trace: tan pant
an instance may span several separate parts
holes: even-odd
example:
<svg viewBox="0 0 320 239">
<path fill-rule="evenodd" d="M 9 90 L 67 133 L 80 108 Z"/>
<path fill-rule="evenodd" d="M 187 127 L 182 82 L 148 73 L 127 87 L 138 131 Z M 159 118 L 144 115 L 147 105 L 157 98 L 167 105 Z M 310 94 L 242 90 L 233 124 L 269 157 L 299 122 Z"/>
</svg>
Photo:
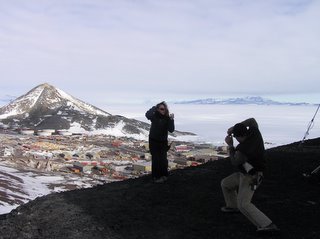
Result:
<svg viewBox="0 0 320 239">
<path fill-rule="evenodd" d="M 238 172 L 225 178 L 221 181 L 221 185 L 225 201 L 227 207 L 234 208 L 238 208 L 244 216 L 245 215 L 256 227 L 263 227 L 267 226 L 273 222 L 267 217 L 267 216 L 254 206 L 251 202 L 254 192 L 252 189 L 251 184 L 253 183 L 254 177 L 251 175 L 246 175 L 242 173 Z"/>
</svg>

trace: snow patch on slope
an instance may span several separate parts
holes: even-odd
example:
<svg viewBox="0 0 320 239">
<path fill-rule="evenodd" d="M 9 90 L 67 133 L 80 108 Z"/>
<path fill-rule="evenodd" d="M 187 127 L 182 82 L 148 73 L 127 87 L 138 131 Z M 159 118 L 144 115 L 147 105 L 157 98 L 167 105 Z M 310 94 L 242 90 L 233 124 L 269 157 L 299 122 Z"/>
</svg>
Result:
<svg viewBox="0 0 320 239">
<path fill-rule="evenodd" d="M 31 107 L 35 105 L 35 104 L 39 98 L 44 89 L 44 87 L 38 87 L 33 91 L 28 94 L 25 95 L 20 97 L 13 102 L 4 113 L 5 114 L 0 115 L 0 119 L 4 119 L 8 117 L 16 115 L 25 113 L 23 107 L 24 104 L 29 104 Z"/>
<path fill-rule="evenodd" d="M 80 111 L 86 111 L 96 115 L 102 115 L 107 116 L 111 115 L 107 113 L 94 107 L 93 106 L 75 98 L 75 97 L 72 96 L 59 89 L 57 89 L 58 92 L 61 96 L 62 97 L 66 99 L 75 106 L 79 108 L 74 108 Z"/>
<path fill-rule="evenodd" d="M 148 138 L 149 131 L 143 129 L 139 130 L 142 132 L 139 134 L 129 134 L 123 129 L 126 125 L 126 123 L 121 120 L 121 121 L 116 124 L 112 127 L 101 129 L 96 129 L 92 131 L 88 131 L 81 127 L 81 124 L 74 122 L 70 125 L 70 129 L 68 131 L 75 134 L 82 133 L 80 134 L 95 135 L 109 135 L 117 137 L 130 137 L 139 140 L 147 140 Z"/>
<path fill-rule="evenodd" d="M 67 191 L 66 185 L 72 185 L 77 188 L 87 188 L 96 185 L 101 183 L 87 177 L 79 177 L 75 175 L 63 174 L 59 175 L 55 175 L 41 172 L 42 173 L 20 171 L 16 169 L 11 168 L 6 165 L 0 164 L 0 214 L 8 213 L 20 205 L 36 198 L 42 196 L 55 192 Z"/>
</svg>

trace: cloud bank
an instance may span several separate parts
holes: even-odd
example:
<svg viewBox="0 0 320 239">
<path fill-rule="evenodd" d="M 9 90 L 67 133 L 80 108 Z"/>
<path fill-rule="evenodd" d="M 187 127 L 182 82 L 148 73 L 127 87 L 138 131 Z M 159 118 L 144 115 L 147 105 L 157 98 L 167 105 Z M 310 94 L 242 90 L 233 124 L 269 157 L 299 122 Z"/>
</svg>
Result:
<svg viewBox="0 0 320 239">
<path fill-rule="evenodd" d="M 320 58 L 320 29 L 318 25 L 320 18 L 320 2 L 309 0 L 272 0 L 268 1 L 234 0 L 160 0 L 111 0 L 107 1 L 99 0 L 28 0 L 13 0 L 0 2 L 0 66 L 2 87 L 0 95 L 18 95 L 41 83 L 47 82 L 76 96 L 90 102 L 123 100 L 130 101 L 139 100 L 209 96 L 220 94 L 319 94 Z"/>
</svg>

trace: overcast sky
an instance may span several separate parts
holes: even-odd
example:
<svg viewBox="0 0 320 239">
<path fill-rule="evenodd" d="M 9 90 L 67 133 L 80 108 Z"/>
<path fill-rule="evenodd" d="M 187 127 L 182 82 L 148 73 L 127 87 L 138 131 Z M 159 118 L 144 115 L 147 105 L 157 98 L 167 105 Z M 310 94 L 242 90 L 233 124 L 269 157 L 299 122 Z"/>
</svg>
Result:
<svg viewBox="0 0 320 239">
<path fill-rule="evenodd" d="M 0 0 L 0 98 L 20 96 L 39 84 L 46 82 L 76 97 L 96 105 L 112 102 L 128 101 L 132 102 L 166 100 L 177 100 L 229 96 L 256 95 L 318 103 L 320 99 L 320 0 L 302 0 L 27 0 Z"/>
</svg>

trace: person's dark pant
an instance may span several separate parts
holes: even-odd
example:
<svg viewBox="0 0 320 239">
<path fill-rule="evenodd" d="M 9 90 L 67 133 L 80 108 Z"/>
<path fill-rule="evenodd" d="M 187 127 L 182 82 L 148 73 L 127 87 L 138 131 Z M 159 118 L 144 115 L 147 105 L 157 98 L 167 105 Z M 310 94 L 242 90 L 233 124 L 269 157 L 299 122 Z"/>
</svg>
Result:
<svg viewBox="0 0 320 239">
<path fill-rule="evenodd" d="M 157 141 L 150 139 L 149 140 L 149 146 L 150 152 L 152 156 L 152 177 L 155 178 L 159 178 L 163 176 L 168 176 L 168 162 L 167 158 L 168 142 L 166 141 Z"/>
</svg>

